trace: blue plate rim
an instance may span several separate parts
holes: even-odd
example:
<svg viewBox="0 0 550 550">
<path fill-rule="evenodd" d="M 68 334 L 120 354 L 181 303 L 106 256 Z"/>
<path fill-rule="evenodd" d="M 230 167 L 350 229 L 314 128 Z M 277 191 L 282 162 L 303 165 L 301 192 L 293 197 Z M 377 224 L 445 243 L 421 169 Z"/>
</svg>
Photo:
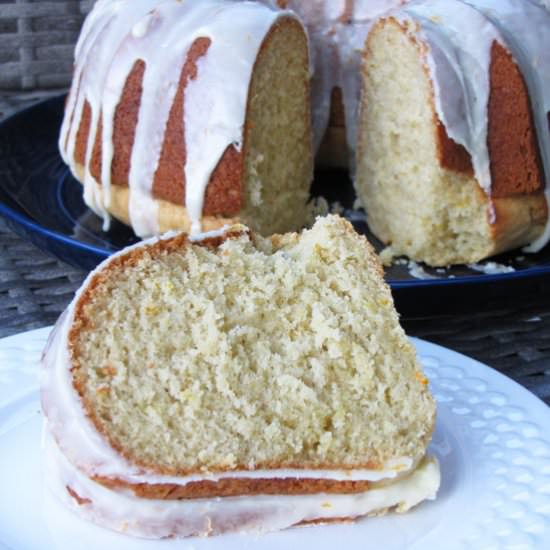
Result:
<svg viewBox="0 0 550 550">
<path fill-rule="evenodd" d="M 86 251 L 95 253 L 102 257 L 106 258 L 115 252 L 101 248 L 73 239 L 55 231 L 49 229 L 37 223 L 27 216 L 17 212 L 0 201 L 0 215 L 36 233 L 47 236 L 61 243 Z"/>
</svg>

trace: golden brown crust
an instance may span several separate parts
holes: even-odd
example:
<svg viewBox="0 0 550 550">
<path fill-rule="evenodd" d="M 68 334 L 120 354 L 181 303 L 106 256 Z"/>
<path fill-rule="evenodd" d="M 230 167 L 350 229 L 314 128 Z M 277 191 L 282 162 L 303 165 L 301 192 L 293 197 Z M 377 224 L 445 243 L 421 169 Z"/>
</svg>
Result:
<svg viewBox="0 0 550 550">
<path fill-rule="evenodd" d="M 548 204 L 545 194 L 542 190 L 534 193 L 493 198 L 492 203 L 495 215 L 495 223 L 491 225 L 492 238 L 494 243 L 494 247 L 491 255 L 507 251 L 535 241 L 543 232 L 549 215 Z"/>
<path fill-rule="evenodd" d="M 243 183 L 244 160 L 248 150 L 249 127 L 252 122 L 249 115 L 250 107 L 249 103 L 244 127 L 242 152 L 237 152 L 233 145 L 227 149 L 214 171 L 206 189 L 201 226 L 202 231 L 209 231 L 240 222 L 240 208 L 244 206 Z M 113 184 L 110 189 L 109 204 L 106 208 L 108 213 L 130 226 L 128 177 L 131 154 L 141 95 L 141 83 L 145 66 L 143 62 L 137 62 L 128 77 L 120 103 L 124 108 L 114 122 L 114 141 L 115 148 L 113 162 Z M 183 178 L 172 180 L 159 188 L 158 176 L 168 161 L 177 163 L 176 173 L 183 174 L 184 158 L 181 153 L 177 153 L 178 147 L 184 147 L 183 136 L 183 126 L 176 121 L 183 120 L 183 97 L 180 90 L 181 103 L 176 96 L 168 125 L 172 124 L 170 136 L 166 138 L 161 155 L 169 154 L 160 161 L 152 194 L 157 200 L 159 233 L 174 230 L 191 231 L 191 219 L 184 205 L 185 182 Z M 82 118 L 79 133 L 83 134 L 83 145 L 75 155 L 76 163 L 75 169 L 77 180 L 84 182 L 85 147 L 90 125 L 90 105 Z M 273 35 L 282 28 L 294 27 L 303 32 L 301 24 L 292 17 L 281 17 L 270 29 L 260 47 L 256 60 L 256 65 L 268 47 Z M 101 181 L 101 141 L 99 131 L 91 164 L 92 174 L 97 182 Z M 194 50 L 190 58 L 195 62 L 205 48 L 205 42 L 194 41 Z M 192 67 L 187 62 L 182 74 L 182 80 L 187 70 L 192 76 Z M 103 192 L 100 186 L 96 186 L 95 196 L 101 197 Z M 309 128 L 309 119 L 303 123 L 305 128 Z M 163 177 L 170 179 L 169 173 L 163 173 Z M 119 132 L 122 139 L 116 138 Z M 130 136 L 130 140 L 122 138 Z"/>
<path fill-rule="evenodd" d="M 189 82 L 196 79 L 198 75 L 197 61 L 206 54 L 211 44 L 211 38 L 202 38 L 196 39 L 191 47 L 182 71 L 177 93 L 170 112 L 158 168 L 155 175 L 153 187 L 153 196 L 177 204 L 185 204 L 186 185 L 185 176 L 185 168 L 187 155 L 184 120 L 185 91 Z M 229 217 L 237 215 L 241 209 L 243 165 L 243 155 L 233 146 L 229 146 L 226 150 L 213 172 L 205 193 L 203 215 L 221 215 L 225 217 Z"/>
<path fill-rule="evenodd" d="M 82 505 L 91 504 L 92 502 L 90 499 L 84 498 L 79 495 L 74 489 L 67 485 L 66 488 L 70 496 L 75 500 L 78 505 Z"/>
<path fill-rule="evenodd" d="M 113 157 L 111 167 L 111 179 L 115 185 L 128 185 L 131 157 L 138 117 L 139 107 L 142 90 L 142 82 L 146 67 L 144 61 L 139 60 L 133 66 L 124 85 L 120 101 L 115 110 L 113 125 Z M 102 118 L 100 115 L 94 146 L 90 163 L 90 172 L 97 181 L 102 181 L 101 175 L 102 165 Z M 80 164 L 84 164 L 84 160 L 76 159 Z"/>
<path fill-rule="evenodd" d="M 195 40 L 191 47 L 181 73 L 175 98 L 171 108 L 166 127 L 163 145 L 159 161 L 159 165 L 154 177 L 153 190 L 153 196 L 166 200 L 175 204 L 185 204 L 186 188 L 185 168 L 187 157 L 187 149 L 185 139 L 184 110 L 186 89 L 189 82 L 196 79 L 198 75 L 198 69 L 197 64 L 200 58 L 206 55 L 211 45 L 211 38 L 202 37 Z M 207 204 L 205 199 L 203 211 L 206 210 Z"/>
<path fill-rule="evenodd" d="M 516 131 L 524 130 L 524 138 L 528 141 L 534 138 L 529 99 L 523 78 L 511 55 L 500 44 L 494 43 L 492 49 L 491 72 L 491 97 L 489 109 L 489 125 L 488 144 L 490 152 L 492 180 L 492 194 L 489 199 L 477 182 L 475 189 L 480 201 L 487 204 L 487 220 L 491 237 L 491 246 L 483 257 L 490 256 L 514 249 L 534 241 L 544 230 L 549 214 L 547 200 L 544 193 L 537 141 L 519 143 L 510 132 L 508 126 L 513 126 Z M 443 125 L 437 116 L 434 102 L 433 111 L 440 163 L 443 168 L 461 173 L 475 180 L 470 154 L 462 147 L 449 138 Z M 525 156 L 524 163 L 516 163 L 513 168 L 504 156 L 509 148 L 521 150 Z M 533 186 L 533 173 L 537 174 L 538 181 L 533 192 L 528 190 Z M 506 75 L 510 77 L 509 86 L 513 86 L 513 91 L 507 90 Z M 502 150 L 498 150 L 498 143 L 506 143 Z M 514 174 L 511 178 L 506 175 L 507 170 Z M 529 129 L 525 126 L 530 119 Z M 509 119 L 501 113 L 508 113 Z"/>
<path fill-rule="evenodd" d="M 175 204 L 185 204 L 185 174 L 186 152 L 184 120 L 184 106 L 185 90 L 189 81 L 198 77 L 197 61 L 207 53 L 211 40 L 203 37 L 195 40 L 190 49 L 182 70 L 178 88 L 169 116 L 159 160 L 159 165 L 155 173 L 152 191 L 153 197 Z M 112 185 L 128 187 L 132 151 L 138 119 L 142 93 L 142 83 L 146 67 L 144 61 L 140 60 L 135 63 L 126 80 L 120 100 L 115 111 L 113 126 L 113 156 L 111 168 Z M 243 167 L 242 156 L 234 146 L 229 146 L 213 172 L 205 193 L 203 212 L 206 217 L 220 215 L 227 217 L 237 215 L 241 208 L 241 184 Z M 90 172 L 97 181 L 101 181 L 102 151 L 102 125 L 100 116 L 90 164 Z M 83 135 L 78 143 L 75 158 L 78 164 L 84 165 L 87 136 L 90 130 L 90 112 L 84 114 L 79 132 Z"/>
<path fill-rule="evenodd" d="M 514 145 L 527 159 L 519 169 L 522 173 L 515 166 L 513 181 L 494 181 L 506 170 L 502 152 L 495 151 L 497 144 L 504 140 L 510 148 L 513 138 L 507 126 L 513 126 L 518 131 L 524 130 L 523 137 L 529 141 L 533 134 L 533 130 L 529 99 L 523 78 L 510 53 L 497 43 L 492 46 L 491 73 L 490 125 L 488 143 L 491 154 L 491 168 L 495 193 L 489 198 L 475 179 L 470 155 L 463 147 L 450 139 L 444 126 L 437 116 L 433 87 L 431 101 L 438 156 L 441 168 L 466 175 L 479 201 L 487 205 L 487 223 L 490 239 L 482 259 L 532 242 L 542 234 L 549 215 L 547 202 L 543 189 L 542 170 L 538 171 L 539 182 L 534 192 L 530 192 L 534 170 L 533 166 L 541 168 L 537 143 L 530 142 L 524 148 L 523 141 L 513 141 Z M 420 56 L 425 58 L 428 52 L 428 46 L 415 38 L 418 25 L 407 21 L 401 22 L 392 17 L 378 21 L 375 26 L 390 24 L 401 28 L 404 34 L 418 50 Z M 505 112 L 514 119 L 507 122 L 506 116 L 497 121 L 500 112 Z M 424 62 L 424 68 L 427 78 L 432 80 L 429 66 Z M 513 90 L 507 90 L 506 86 L 511 86 Z"/>
<path fill-rule="evenodd" d="M 544 187 L 542 167 L 528 90 L 519 67 L 510 53 L 499 42 L 494 42 L 491 51 L 490 79 L 491 87 L 488 108 L 488 145 L 491 162 L 492 187 L 491 192 L 492 197 L 501 198 L 513 195 L 534 193 Z"/>
<path fill-rule="evenodd" d="M 491 196 L 497 198 L 533 193 L 544 187 L 540 155 L 536 136 L 528 91 L 520 69 L 509 52 L 499 42 L 494 42 L 491 51 L 490 78 L 490 93 L 488 107 L 488 128 L 487 143 L 489 151 L 492 181 Z M 455 142 L 449 137 L 443 124 L 437 119 L 437 139 L 440 164 L 444 168 L 473 177 L 474 173 L 471 156 L 463 146 Z"/>
<path fill-rule="evenodd" d="M 436 115 L 436 126 L 438 155 L 440 164 L 443 168 L 470 176 L 474 178 L 474 170 L 471 157 L 465 147 L 457 143 L 449 137 L 445 126 Z"/>
<path fill-rule="evenodd" d="M 185 485 L 169 484 L 132 484 L 125 481 L 94 477 L 95 481 L 110 489 L 127 489 L 132 491 L 137 497 L 150 499 L 173 500 L 204 498 L 266 495 L 308 495 L 321 493 L 332 494 L 353 494 L 367 491 L 371 485 L 368 481 L 339 481 L 320 479 L 267 478 L 250 479 L 240 478 L 225 479 L 217 481 L 202 481 L 192 482 Z"/>
<path fill-rule="evenodd" d="M 75 162 L 84 164 L 86 156 L 88 133 L 89 135 L 91 120 L 91 108 L 89 102 L 85 100 L 83 107 L 82 113 L 80 121 L 75 140 L 75 152 L 74 154 Z M 73 114 L 73 124 L 74 122 L 74 112 Z"/>
</svg>

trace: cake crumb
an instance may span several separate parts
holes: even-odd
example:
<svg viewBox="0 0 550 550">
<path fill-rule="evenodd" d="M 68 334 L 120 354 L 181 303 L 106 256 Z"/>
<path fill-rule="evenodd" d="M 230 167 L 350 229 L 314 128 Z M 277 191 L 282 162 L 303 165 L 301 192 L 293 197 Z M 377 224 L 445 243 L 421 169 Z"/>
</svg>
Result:
<svg viewBox="0 0 550 550">
<path fill-rule="evenodd" d="M 468 264 L 469 268 L 475 271 L 481 272 L 487 275 L 510 273 L 517 271 L 511 266 L 508 266 L 491 261 L 483 263 Z"/>
</svg>

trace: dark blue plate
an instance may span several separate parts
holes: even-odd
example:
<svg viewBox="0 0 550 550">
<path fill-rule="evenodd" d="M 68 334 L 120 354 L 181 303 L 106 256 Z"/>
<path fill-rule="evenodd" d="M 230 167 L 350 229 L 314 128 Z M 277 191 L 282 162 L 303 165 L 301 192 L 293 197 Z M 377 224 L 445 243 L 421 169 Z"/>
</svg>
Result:
<svg viewBox="0 0 550 550">
<path fill-rule="evenodd" d="M 64 107 L 65 95 L 45 101 L 19 113 L 0 124 L 0 213 L 15 232 L 30 240 L 43 250 L 72 265 L 89 270 L 113 252 L 138 240 L 130 229 L 114 220 L 110 231 L 102 231 L 101 220 L 87 208 L 82 199 L 82 187 L 71 175 L 58 154 L 57 140 Z M 448 288 L 473 283 L 499 284 L 509 282 L 550 276 L 550 246 L 537 254 L 527 255 L 518 251 L 497 257 L 493 261 L 515 268 L 513 272 L 487 275 L 463 266 L 456 266 L 442 271 L 424 267 L 425 274 L 431 278 L 419 279 L 414 277 L 405 263 L 387 268 L 387 279 L 394 290 Z M 324 172 L 317 175 L 312 193 L 324 195 L 329 201 L 338 201 L 345 207 L 350 207 L 354 200 L 353 191 L 344 172 Z M 378 245 L 367 230 L 366 224 L 350 210 L 345 210 L 357 229 Z M 333 181 L 341 182 L 337 187 Z"/>
</svg>

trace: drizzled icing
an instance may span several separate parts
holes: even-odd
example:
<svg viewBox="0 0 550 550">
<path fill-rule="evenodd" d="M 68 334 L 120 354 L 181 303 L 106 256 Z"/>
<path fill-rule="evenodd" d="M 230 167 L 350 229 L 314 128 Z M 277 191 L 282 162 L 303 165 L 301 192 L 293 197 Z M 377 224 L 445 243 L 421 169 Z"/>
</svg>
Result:
<svg viewBox="0 0 550 550">
<path fill-rule="evenodd" d="M 353 0 L 352 15 L 352 19 L 355 21 L 371 21 L 376 18 L 381 14 L 386 12 L 394 8 L 399 5 L 403 4 L 408 0 Z"/>
<path fill-rule="evenodd" d="M 205 191 L 211 175 L 226 149 L 232 145 L 240 150 L 249 86 L 255 61 L 263 40 L 275 22 L 288 13 L 270 8 L 268 3 L 260 4 L 246 1 L 216 0 L 99 0 L 85 22 L 75 53 L 75 71 L 59 142 L 63 158 L 76 175 L 75 149 L 76 137 L 85 103 L 90 104 L 91 118 L 84 167 L 84 196 L 86 203 L 108 223 L 113 153 L 113 122 L 126 80 L 136 62 L 145 62 L 141 99 L 129 171 L 129 218 L 135 232 L 141 237 L 159 233 L 158 204 L 152 197 L 152 187 L 162 148 L 167 121 L 177 90 L 181 72 L 192 44 L 199 38 L 210 38 L 207 53 L 197 61 L 198 78 L 188 82 L 185 94 L 184 116 L 185 140 L 187 157 L 185 166 L 186 196 L 185 204 L 191 221 L 191 233 L 199 232 Z M 102 127 L 101 195 L 96 190 L 100 187 L 89 170 L 95 137 L 100 123 Z"/>
<path fill-rule="evenodd" d="M 487 107 L 490 89 L 489 72 L 492 45 L 495 40 L 510 49 L 519 63 L 530 92 L 546 179 L 546 195 L 550 202 L 550 135 L 547 115 L 550 110 L 550 28 L 549 0 L 432 0 L 401 0 L 263 0 L 259 3 L 225 0 L 99 0 L 85 23 L 75 52 L 75 74 L 59 141 L 63 157 L 75 173 L 75 141 L 85 102 L 89 102 L 91 118 L 83 174 L 85 202 L 108 223 L 113 152 L 112 136 L 114 115 L 127 77 L 137 59 L 146 62 L 143 90 L 129 174 L 129 218 L 138 236 L 158 234 L 158 202 L 152 198 L 152 185 L 160 156 L 166 124 L 188 50 L 198 36 L 212 39 L 207 52 L 197 63 L 199 78 L 188 82 L 185 96 L 184 121 L 187 161 L 184 168 L 186 184 L 186 205 L 193 233 L 199 231 L 205 192 L 210 176 L 228 146 L 241 147 L 248 87 L 258 49 L 271 26 L 283 13 L 275 7 L 283 5 L 299 13 L 309 31 L 312 84 L 313 145 L 317 151 L 328 126 L 332 91 L 337 88 L 342 90 L 351 167 L 353 172 L 359 106 L 361 53 L 373 22 L 389 10 L 400 20 L 413 20 L 419 25 L 410 29 L 428 46 L 427 63 L 433 79 L 436 111 L 450 138 L 469 151 L 478 183 L 489 196 L 491 188 L 490 162 L 487 144 Z M 101 188 L 90 172 L 90 162 L 98 124 L 102 125 Z M 544 233 L 528 250 L 537 252 L 550 238 L 550 217 Z M 224 101 L 218 101 L 218 83 L 223 82 Z M 490 221 L 495 222 L 494 212 L 490 210 Z"/>
<path fill-rule="evenodd" d="M 403 11 L 403 17 L 411 16 L 421 24 L 420 36 L 423 42 L 429 45 L 428 61 L 434 86 L 436 110 L 439 118 L 446 128 L 448 136 L 469 151 L 476 176 L 481 187 L 486 193 L 490 195 L 491 183 L 490 161 L 487 142 L 488 126 L 487 108 L 490 90 L 489 71 L 491 55 L 491 47 L 494 41 L 504 42 L 490 21 L 476 10 L 458 1 L 452 0 L 443 3 L 436 0 L 408 4 Z"/>
<path fill-rule="evenodd" d="M 268 495 L 180 500 L 159 500 L 139 498 L 128 492 L 110 490 L 92 481 L 76 469 L 57 448 L 51 438 L 46 438 L 47 482 L 53 493 L 67 505 L 86 518 L 99 524 L 127 534 L 149 538 L 179 537 L 217 534 L 225 532 L 263 533 L 284 529 L 303 521 L 336 518 L 356 517 L 397 506 L 399 511 L 405 511 L 425 500 L 435 498 L 440 482 L 439 466 L 435 458 L 428 457 L 408 476 L 389 484 L 356 494 Z M 78 505 L 69 493 L 68 488 L 82 500 Z"/>
<path fill-rule="evenodd" d="M 314 61 L 312 87 L 314 142 L 318 148 L 327 128 L 332 89 L 339 87 L 342 91 L 346 120 L 347 143 L 351 154 L 350 164 L 353 171 L 353 159 L 357 135 L 361 56 L 368 33 L 377 19 L 387 13 L 399 20 L 414 22 L 408 30 L 428 46 L 426 60 L 433 82 L 436 111 L 450 138 L 465 148 L 470 154 L 477 181 L 487 195 L 491 194 L 490 160 L 487 142 L 488 128 L 489 74 L 492 44 L 496 41 L 511 51 L 520 66 L 530 93 L 546 180 L 546 196 L 550 205 L 550 137 L 548 117 L 550 110 L 550 29 L 549 0 L 357 0 L 331 2 L 309 2 L 303 0 L 293 0 L 285 3 L 301 15 L 309 29 Z M 526 250 L 536 252 L 550 240 L 550 216 L 545 233 Z M 493 209 L 489 206 L 489 218 L 493 224 L 496 220 Z"/>
<path fill-rule="evenodd" d="M 545 52 L 550 51 L 550 18 L 548 13 L 533 0 L 450 0 L 443 2 L 436 0 L 417 0 L 409 3 L 401 10 L 391 13 L 397 20 L 414 22 L 408 28 L 420 41 L 428 46 L 426 62 L 432 78 L 436 111 L 450 138 L 465 148 L 471 156 L 476 178 L 481 188 L 490 196 L 492 186 L 487 138 L 488 134 L 488 106 L 490 90 L 489 78 L 492 46 L 495 41 L 510 50 L 519 64 L 530 93 L 531 104 L 534 112 L 539 146 L 546 174 L 546 197 L 550 202 L 550 137 L 547 114 L 550 110 L 550 58 Z M 530 251 L 539 251 L 550 239 L 550 219 L 544 234 L 530 247 Z M 492 224 L 497 220 L 491 206 L 489 215 Z"/>
</svg>

